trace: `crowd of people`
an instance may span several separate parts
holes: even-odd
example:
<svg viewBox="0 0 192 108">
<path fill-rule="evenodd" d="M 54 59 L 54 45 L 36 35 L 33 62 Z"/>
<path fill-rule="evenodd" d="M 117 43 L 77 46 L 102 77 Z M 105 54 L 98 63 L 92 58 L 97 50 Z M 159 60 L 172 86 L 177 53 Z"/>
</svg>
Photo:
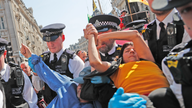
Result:
<svg viewBox="0 0 192 108">
<path fill-rule="evenodd" d="M 66 25 L 59 23 L 51 24 L 46 26 L 41 29 L 43 35 L 43 39 L 47 44 L 49 50 L 40 55 L 33 54 L 27 46 L 22 44 L 20 50 L 21 54 L 28 59 L 28 62 L 24 61 L 19 65 L 10 63 L 5 61 L 7 53 L 6 47 L 9 43 L 4 39 L 0 38 L 0 108 L 87 108 L 192 108 L 192 103 L 190 102 L 192 86 L 191 49 L 192 44 L 191 40 L 192 36 L 192 24 L 191 20 L 192 16 L 192 0 L 184 0 L 181 2 L 178 0 L 148 0 L 149 6 L 151 10 L 155 15 L 156 19 L 148 24 L 146 29 L 144 26 L 148 22 L 145 20 L 139 20 L 131 22 L 127 25 L 123 25 L 123 19 L 110 15 L 97 15 L 92 17 L 89 22 L 83 30 L 85 39 L 88 39 L 88 52 L 81 50 L 75 52 L 65 49 L 63 45 L 65 38 L 63 31 Z M 117 44 L 114 40 L 124 40 L 128 41 L 121 45 Z M 122 9 L 122 17 L 126 15 L 127 11 Z"/>
</svg>

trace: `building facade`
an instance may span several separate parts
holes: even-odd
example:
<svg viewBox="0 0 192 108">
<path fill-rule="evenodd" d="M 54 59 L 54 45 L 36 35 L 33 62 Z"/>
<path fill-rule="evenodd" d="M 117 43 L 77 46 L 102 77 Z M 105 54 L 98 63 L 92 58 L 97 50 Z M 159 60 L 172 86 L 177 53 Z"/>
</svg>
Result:
<svg viewBox="0 0 192 108">
<path fill-rule="evenodd" d="M 84 36 L 80 36 L 82 37 L 79 39 L 78 38 L 78 42 L 74 44 L 70 45 L 71 46 L 67 49 L 74 51 L 80 50 L 84 50 L 84 51 L 88 52 L 88 40 L 85 39 Z"/>
<path fill-rule="evenodd" d="M 42 39 L 42 34 L 40 33 L 40 29 L 36 21 L 33 16 L 33 9 L 31 8 L 27 8 L 22 0 L 0 0 L 0 37 L 5 39 L 10 42 L 11 42 L 11 44 L 13 52 L 13 56 L 15 60 L 15 61 L 20 62 L 22 61 L 21 57 L 19 56 L 19 52 L 21 45 L 21 43 L 27 45 L 34 54 L 40 55 L 40 54 L 48 49 L 45 42 Z"/>
</svg>

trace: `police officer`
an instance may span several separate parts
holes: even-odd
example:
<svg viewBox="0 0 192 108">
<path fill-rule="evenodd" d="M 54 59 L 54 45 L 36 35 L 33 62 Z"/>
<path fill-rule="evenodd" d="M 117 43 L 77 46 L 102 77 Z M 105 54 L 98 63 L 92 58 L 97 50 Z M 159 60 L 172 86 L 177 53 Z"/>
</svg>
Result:
<svg viewBox="0 0 192 108">
<path fill-rule="evenodd" d="M 2 83 L 0 81 L 0 108 L 6 108 L 6 101 L 4 89 Z"/>
<path fill-rule="evenodd" d="M 92 17 L 89 21 L 90 24 L 91 22 L 96 29 L 97 29 L 98 33 L 99 34 L 95 33 L 95 35 L 96 35 L 104 33 L 112 32 L 118 30 L 119 28 L 120 21 L 119 18 L 116 17 L 111 15 L 99 15 Z M 109 40 L 103 43 L 104 46 L 103 47 L 99 49 L 102 61 L 108 61 L 110 62 L 116 59 L 119 54 L 121 49 L 121 45 L 117 45 L 115 41 L 116 40 Z"/>
<path fill-rule="evenodd" d="M 97 38 L 98 33 L 99 34 L 106 33 L 116 31 L 119 29 L 120 19 L 116 17 L 111 15 L 99 15 L 92 17 L 89 21 L 89 23 L 92 23 L 92 25 L 98 31 L 93 33 Z M 99 49 L 100 55 L 102 61 L 106 61 L 111 62 L 117 59 L 120 53 L 121 47 L 121 45 L 116 44 L 115 40 L 109 40 L 102 43 L 104 46 Z M 116 90 L 117 89 L 110 84 L 106 84 L 101 90 L 100 98 L 98 99 L 102 105 L 103 108 L 106 108 L 109 100 L 113 95 Z M 88 61 L 84 63 L 87 65 L 87 64 Z"/>
<path fill-rule="evenodd" d="M 170 86 L 170 88 L 164 88 L 158 89 L 152 92 L 149 96 L 153 103 L 156 108 L 166 108 L 164 107 L 171 108 L 191 108 L 192 106 L 191 102 L 192 92 L 192 76 L 191 71 L 192 73 L 191 64 L 192 64 L 191 59 L 191 55 L 192 41 L 190 38 L 188 43 L 182 43 L 174 47 L 171 51 L 168 56 L 163 59 L 162 63 L 162 67 L 163 71 L 169 82 Z M 180 14 L 189 32 L 190 30 L 191 32 L 192 24 L 191 22 L 192 18 L 192 11 L 191 9 L 192 5 L 192 1 L 190 0 L 181 0 L 183 1 L 177 0 L 168 0 L 170 1 L 164 0 L 160 0 L 162 1 L 155 0 L 153 3 L 152 7 L 156 10 L 158 10 L 162 11 L 171 9 L 175 7 L 176 7 Z M 192 35 L 189 36 L 192 38 Z"/>
<path fill-rule="evenodd" d="M 142 34 L 142 30 L 144 29 L 144 25 L 148 23 L 147 22 L 146 20 L 136 20 L 134 21 L 133 21 L 127 24 L 125 28 L 129 28 L 129 30 L 136 30 L 140 33 Z"/>
<path fill-rule="evenodd" d="M 79 76 L 79 72 L 84 68 L 84 62 L 75 54 L 73 53 L 76 53 L 69 50 L 68 50 L 63 47 L 63 43 L 65 39 L 65 37 L 63 33 L 63 29 L 65 28 L 65 25 L 60 23 L 54 23 L 56 24 L 51 24 L 46 26 L 41 29 L 41 31 L 43 34 L 43 40 L 46 41 L 49 51 L 48 52 L 44 52 L 41 56 L 44 62 L 53 70 L 63 75 L 65 75 L 72 78 L 75 78 Z M 45 86 L 44 97 L 46 102 L 49 103 L 56 95 L 56 93 L 51 90 L 46 84 Z"/>
<path fill-rule="evenodd" d="M 184 41 L 188 41 L 189 37 L 187 33 L 185 31 L 183 26 L 181 25 L 174 24 L 174 26 L 173 30 L 175 30 L 174 35 L 173 37 L 172 35 L 171 39 L 168 39 L 169 37 L 166 30 L 171 23 L 172 25 L 173 20 L 172 16 L 178 11 L 175 9 L 171 9 L 163 11 L 157 11 L 152 8 L 152 4 L 153 0 L 148 0 L 149 6 L 150 7 L 152 12 L 156 15 L 156 19 L 149 23 L 149 25 L 147 26 L 150 32 L 149 35 L 148 41 L 148 45 L 154 57 L 157 64 L 161 67 L 161 62 L 162 60 L 175 45 L 180 43 Z M 171 42 L 168 41 L 171 40 Z"/>
<path fill-rule="evenodd" d="M 0 74 L 1 82 L 3 86 L 5 91 L 6 101 L 6 107 L 9 108 L 38 108 L 37 103 L 37 96 L 27 75 L 19 68 L 15 68 L 11 66 L 11 68 L 7 63 L 6 65 L 5 60 L 6 54 L 7 52 L 5 48 L 8 43 L 5 39 L 0 38 Z"/>
</svg>

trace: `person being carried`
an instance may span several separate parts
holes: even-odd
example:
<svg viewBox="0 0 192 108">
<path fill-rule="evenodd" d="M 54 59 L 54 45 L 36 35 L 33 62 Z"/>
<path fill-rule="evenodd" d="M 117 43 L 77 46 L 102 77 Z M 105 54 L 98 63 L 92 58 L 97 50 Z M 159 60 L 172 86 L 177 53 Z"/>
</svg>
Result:
<svg viewBox="0 0 192 108">
<path fill-rule="evenodd" d="M 41 57 L 39 57 L 36 55 L 32 54 L 28 47 L 22 44 L 22 46 L 20 50 L 23 55 L 27 58 L 28 58 L 29 65 L 33 70 L 33 71 L 37 73 L 40 78 L 54 91 L 57 93 L 56 97 L 51 101 L 47 107 L 48 108 L 93 108 L 93 106 L 92 102 L 88 100 L 84 100 L 80 98 L 81 90 L 81 88 L 84 82 L 83 77 L 91 72 L 91 67 L 84 68 L 81 72 L 80 71 L 79 77 L 72 79 L 75 81 L 80 84 L 77 86 L 78 85 L 74 82 L 70 80 L 73 80 L 65 75 L 62 75 L 52 70 L 42 61 Z M 100 104 L 95 101 L 94 102 L 98 103 L 95 105 L 99 105 L 95 108 L 101 108 Z"/>
<path fill-rule="evenodd" d="M 113 39 L 125 40 L 132 41 L 132 42 L 125 43 L 123 46 L 119 57 L 123 58 L 122 62 L 117 71 L 110 76 L 111 80 L 115 83 L 114 84 L 117 88 L 122 87 L 123 87 L 126 93 L 138 93 L 143 95 L 147 95 L 152 91 L 158 88 L 164 87 L 168 87 L 168 83 L 162 72 L 159 68 L 154 62 L 155 62 L 150 50 L 140 35 L 136 30 L 122 31 L 107 33 L 99 35 L 98 40 L 98 46 L 96 47 L 95 35 L 93 33 L 97 32 L 96 31 L 92 24 L 89 23 L 84 30 L 84 37 L 89 40 L 88 41 L 88 45 L 89 61 L 92 67 L 96 70 L 100 72 L 105 72 L 111 65 L 111 63 L 105 61 L 101 61 L 98 53 L 97 48 L 99 49 L 102 45 L 101 43 L 106 40 Z M 135 46 L 132 46 L 134 42 Z"/>
</svg>

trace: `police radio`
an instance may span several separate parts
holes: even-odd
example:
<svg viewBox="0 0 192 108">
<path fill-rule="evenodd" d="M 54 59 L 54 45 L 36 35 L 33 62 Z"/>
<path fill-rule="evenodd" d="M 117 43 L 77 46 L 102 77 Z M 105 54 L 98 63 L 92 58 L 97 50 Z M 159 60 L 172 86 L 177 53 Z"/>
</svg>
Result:
<svg viewBox="0 0 192 108">
<path fill-rule="evenodd" d="M 177 34 L 176 24 L 172 23 L 168 23 L 166 30 L 167 32 L 167 38 L 168 46 L 172 49 L 176 44 L 176 32 Z"/>
</svg>

